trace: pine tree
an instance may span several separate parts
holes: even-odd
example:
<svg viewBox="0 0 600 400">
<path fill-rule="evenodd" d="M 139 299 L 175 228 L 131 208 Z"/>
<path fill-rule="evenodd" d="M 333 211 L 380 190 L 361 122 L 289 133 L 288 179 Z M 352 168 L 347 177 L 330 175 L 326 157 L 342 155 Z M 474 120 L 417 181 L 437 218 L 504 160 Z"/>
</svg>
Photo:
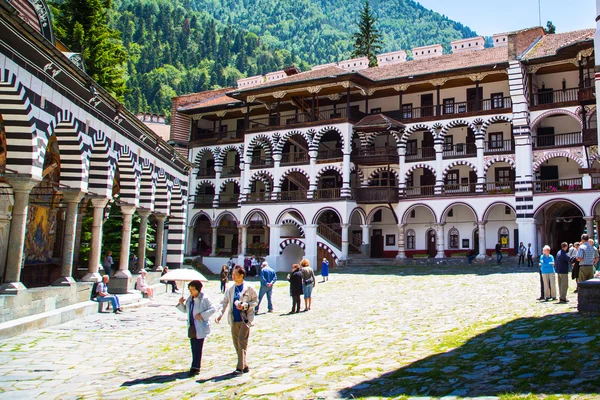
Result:
<svg viewBox="0 0 600 400">
<path fill-rule="evenodd" d="M 553 21 L 547 21 L 546 28 L 544 28 L 545 32 L 548 34 L 555 34 L 556 28 L 552 22 Z"/>
<path fill-rule="evenodd" d="M 82 54 L 84 59 L 87 74 L 115 97 L 122 102 L 126 91 L 126 70 L 125 66 L 128 56 L 122 41 L 120 32 L 108 27 L 108 12 L 111 5 L 110 0 L 67 0 L 53 5 L 57 13 L 54 21 L 58 38 L 74 51 Z"/>
<path fill-rule="evenodd" d="M 353 38 L 355 41 L 352 57 L 363 57 L 365 56 L 369 58 L 369 66 L 376 66 L 377 64 L 376 54 L 382 50 L 382 36 L 379 31 L 375 26 L 376 20 L 369 6 L 369 1 L 365 0 L 364 8 L 360 12 L 360 20 L 357 22 L 358 32 L 354 33 Z"/>
</svg>

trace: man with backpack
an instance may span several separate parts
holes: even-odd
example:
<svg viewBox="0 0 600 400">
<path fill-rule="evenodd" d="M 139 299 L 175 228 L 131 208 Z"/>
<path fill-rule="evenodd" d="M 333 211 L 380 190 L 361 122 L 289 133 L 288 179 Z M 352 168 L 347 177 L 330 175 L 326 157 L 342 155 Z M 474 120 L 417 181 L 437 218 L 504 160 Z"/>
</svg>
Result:
<svg viewBox="0 0 600 400">
<path fill-rule="evenodd" d="M 104 275 L 101 282 L 97 284 L 95 293 L 96 295 L 95 300 L 99 302 L 111 302 L 113 309 L 115 314 L 119 314 L 123 312 L 122 311 L 119 300 L 117 296 L 111 295 L 108 292 L 107 284 L 109 280 L 108 275 Z"/>
</svg>

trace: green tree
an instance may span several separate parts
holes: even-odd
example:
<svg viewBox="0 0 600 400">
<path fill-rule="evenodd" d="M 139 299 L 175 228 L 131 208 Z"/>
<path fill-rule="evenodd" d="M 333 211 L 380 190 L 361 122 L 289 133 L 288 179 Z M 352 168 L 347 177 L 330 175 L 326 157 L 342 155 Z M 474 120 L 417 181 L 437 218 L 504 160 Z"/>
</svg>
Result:
<svg viewBox="0 0 600 400">
<path fill-rule="evenodd" d="M 359 21 L 357 22 L 358 32 L 353 34 L 353 39 L 355 40 L 354 49 L 352 53 L 352 57 L 368 57 L 369 61 L 369 66 L 376 66 L 377 62 L 376 55 L 382 50 L 382 36 L 379 31 L 375 26 L 376 20 L 369 6 L 369 1 L 365 0 L 364 6 L 360 13 Z"/>
<path fill-rule="evenodd" d="M 123 101 L 126 90 L 126 62 L 128 58 L 127 52 L 123 44 L 120 32 L 108 26 L 108 15 L 111 5 L 111 0 L 65 0 L 61 2 L 53 4 L 53 9 L 56 13 L 54 20 L 55 30 L 59 39 L 65 43 L 70 49 L 83 55 L 87 74 L 119 100 Z"/>
<path fill-rule="evenodd" d="M 544 28 L 545 32 L 548 34 L 555 34 L 556 30 L 556 28 L 553 24 L 552 21 L 547 21 L 546 28 Z"/>
</svg>

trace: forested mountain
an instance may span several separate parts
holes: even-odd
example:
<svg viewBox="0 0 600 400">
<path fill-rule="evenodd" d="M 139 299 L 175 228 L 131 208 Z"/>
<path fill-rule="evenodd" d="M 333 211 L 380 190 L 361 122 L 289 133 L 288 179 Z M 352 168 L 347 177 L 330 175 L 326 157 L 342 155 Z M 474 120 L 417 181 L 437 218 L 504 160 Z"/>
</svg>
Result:
<svg viewBox="0 0 600 400">
<path fill-rule="evenodd" d="M 120 31 L 129 56 L 127 64 L 129 93 L 125 95 L 125 104 L 133 111 L 149 111 L 170 115 L 171 98 L 175 96 L 234 84 L 240 77 L 266 73 L 294 64 L 304 71 L 315 65 L 349 58 L 352 50 L 352 36 L 364 0 L 113 0 L 109 17 L 110 26 Z M 377 26 L 383 36 L 383 52 L 442 42 L 446 47 L 450 41 L 477 35 L 468 28 L 441 15 L 426 9 L 412 0 L 371 0 L 370 4 L 377 18 Z"/>
</svg>

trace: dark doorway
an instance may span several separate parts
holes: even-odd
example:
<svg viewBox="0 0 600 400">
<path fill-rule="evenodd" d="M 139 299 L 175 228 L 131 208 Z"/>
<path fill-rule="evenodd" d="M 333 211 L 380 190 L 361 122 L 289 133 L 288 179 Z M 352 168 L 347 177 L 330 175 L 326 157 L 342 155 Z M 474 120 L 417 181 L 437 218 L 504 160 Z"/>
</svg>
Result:
<svg viewBox="0 0 600 400">
<path fill-rule="evenodd" d="M 555 145 L 554 127 L 537 127 L 537 140 L 535 144 L 538 147 L 550 147 Z"/>
<path fill-rule="evenodd" d="M 423 173 L 420 177 L 421 194 L 426 195 L 434 195 L 434 187 L 436 182 L 436 178 L 432 171 L 428 169 L 423 169 Z"/>
<path fill-rule="evenodd" d="M 551 253 L 554 254 L 560 249 L 560 243 L 564 241 L 568 243 L 579 241 L 581 236 L 585 229 L 585 223 L 581 211 L 575 206 L 567 202 L 562 201 L 546 206 L 535 218 L 542 221 L 542 229 L 545 233 L 545 242 L 541 244 L 551 246 Z"/>
<path fill-rule="evenodd" d="M 382 230 L 378 229 L 373 229 L 373 235 L 371 238 L 371 250 L 370 254 L 371 258 L 383 258 L 384 242 L 384 237 L 382 234 Z"/>
<path fill-rule="evenodd" d="M 540 181 L 558 180 L 559 178 L 558 166 L 541 166 L 540 171 Z"/>
<path fill-rule="evenodd" d="M 473 234 L 473 248 L 476 254 L 479 254 L 479 232 L 476 228 Z"/>
<path fill-rule="evenodd" d="M 437 244 L 436 231 L 432 229 L 430 229 L 427 233 L 427 254 L 428 254 L 430 258 L 434 258 L 437 254 Z"/>
<path fill-rule="evenodd" d="M 424 117 L 432 116 L 434 115 L 433 110 L 433 94 L 431 93 L 429 94 L 425 94 L 421 95 L 421 116 Z"/>
<path fill-rule="evenodd" d="M 467 89 L 467 111 L 475 111 L 480 109 L 480 107 L 477 107 L 476 101 L 477 99 L 477 92 L 479 92 L 479 104 L 483 98 L 483 88 L 479 86 L 478 90 L 475 88 L 471 88 Z"/>
</svg>

